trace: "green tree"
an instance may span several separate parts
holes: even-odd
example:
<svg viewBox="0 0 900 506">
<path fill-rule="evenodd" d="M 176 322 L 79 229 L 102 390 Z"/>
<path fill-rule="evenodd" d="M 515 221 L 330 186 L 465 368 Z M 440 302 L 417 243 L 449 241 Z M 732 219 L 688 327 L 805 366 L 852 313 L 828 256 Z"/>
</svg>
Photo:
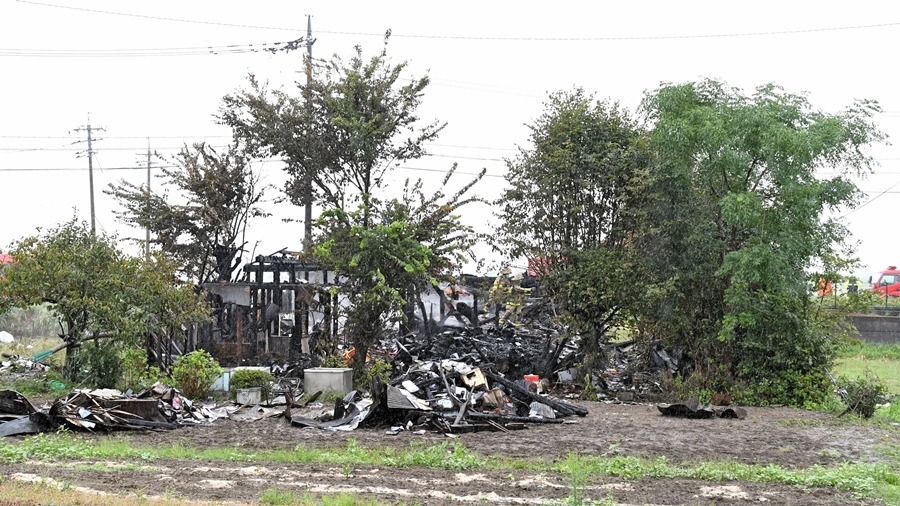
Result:
<svg viewBox="0 0 900 506">
<path fill-rule="evenodd" d="M 269 90 L 251 75 L 249 88 L 223 98 L 219 120 L 232 128 L 236 136 L 254 149 L 257 155 L 282 157 L 286 163 L 285 168 L 290 177 L 285 187 L 285 194 L 295 205 L 305 205 L 310 201 L 323 207 L 352 211 L 362 202 L 365 222 L 370 206 L 368 201 L 382 185 L 383 175 L 394 165 L 424 156 L 426 143 L 436 138 L 445 125 L 435 122 L 423 126 L 416 112 L 422 101 L 424 91 L 429 83 L 428 77 L 410 79 L 408 84 L 400 85 L 401 76 L 407 68 L 407 63 L 392 64 L 386 52 L 389 31 L 383 49 L 377 56 L 365 59 L 360 45 L 355 47 L 355 56 L 345 63 L 337 54 L 326 64 L 324 76 L 314 76 L 310 86 L 299 84 L 300 94 L 295 96 L 281 90 Z"/>
<path fill-rule="evenodd" d="M 401 199 L 383 199 L 383 175 L 397 164 L 424 156 L 426 143 L 436 138 L 444 126 L 437 121 L 423 126 L 417 114 L 429 77 L 413 79 L 407 84 L 399 84 L 407 63 L 393 64 L 386 54 L 386 47 L 376 56 L 366 59 L 359 45 L 348 63 L 335 55 L 327 65 L 323 76 L 313 78 L 310 85 L 301 85 L 298 97 L 280 90 L 270 91 L 250 75 L 250 88 L 224 97 L 219 118 L 259 156 L 280 156 L 290 177 L 284 194 L 296 205 L 317 204 L 326 209 L 317 223 L 315 258 L 323 267 L 337 271 L 347 279 L 341 289 L 349 299 L 346 330 L 356 348 L 355 363 L 357 378 L 361 378 L 367 350 L 381 335 L 389 321 L 403 317 L 402 310 L 411 296 L 435 283 L 435 276 L 470 249 L 475 235 L 470 227 L 462 226 L 456 210 L 478 198 L 466 195 L 483 173 L 448 197 L 444 187 L 432 196 L 425 196 L 421 182 L 406 185 Z M 452 168 L 444 182 L 453 174 Z"/>
<path fill-rule="evenodd" d="M 635 276 L 640 263 L 633 260 L 635 252 L 630 243 L 640 221 L 633 209 L 642 195 L 642 182 L 646 176 L 649 157 L 645 132 L 618 104 L 596 100 L 581 89 L 551 94 L 542 115 L 531 125 L 531 145 L 521 149 L 516 159 L 506 161 L 508 187 L 499 201 L 502 237 L 514 258 L 523 256 L 540 261 L 544 269 L 542 284 L 560 305 L 564 318 L 580 336 L 587 371 L 599 365 L 600 345 L 607 337 L 607 330 L 629 315 L 629 308 L 637 301 L 641 286 Z"/>
<path fill-rule="evenodd" d="M 260 175 L 252 170 L 250 158 L 236 142 L 220 153 L 206 143 L 198 143 L 191 147 L 185 146 L 170 164 L 160 168 L 161 192 L 153 194 L 148 188 L 124 181 L 110 185 L 106 192 L 114 197 L 122 207 L 123 211 L 114 211 L 119 221 L 137 228 L 149 229 L 153 236 L 151 242 L 157 245 L 162 253 L 174 259 L 181 267 L 182 274 L 200 284 L 207 282 L 232 281 L 234 271 L 239 264 L 248 226 L 253 219 L 269 216 L 260 206 L 268 186 L 260 184 Z"/>
<path fill-rule="evenodd" d="M 791 94 L 774 85 L 760 86 L 751 96 L 712 79 L 694 83 L 667 85 L 647 94 L 642 108 L 653 123 L 652 146 L 656 158 L 650 188 L 644 233 L 637 243 L 659 285 L 667 287 L 645 308 L 644 321 L 648 327 L 688 353 L 694 365 L 694 373 L 706 377 L 711 388 L 751 387 L 757 401 L 800 403 L 818 398 L 827 391 L 824 370 L 833 358 L 833 326 L 815 317 L 817 305 L 810 295 L 824 265 L 835 266 L 848 232 L 833 211 L 852 206 L 861 195 L 851 178 L 872 168 L 873 161 L 864 148 L 885 138 L 870 121 L 879 108 L 874 102 L 860 101 L 842 112 L 831 114 L 813 109 L 804 95 Z"/>
<path fill-rule="evenodd" d="M 341 289 L 348 295 L 350 304 L 347 310 L 347 330 L 355 349 L 354 362 L 357 378 L 362 378 L 367 350 L 381 337 L 387 320 L 403 318 L 402 311 L 406 304 L 405 294 L 408 289 L 422 285 L 423 280 L 430 280 L 433 251 L 420 242 L 416 224 L 410 222 L 407 210 L 398 201 L 392 201 L 379 212 L 361 207 L 358 211 L 347 213 L 339 209 L 328 210 L 318 221 L 327 239 L 315 248 L 316 257 L 323 266 L 336 271 L 347 278 Z M 377 215 L 377 223 L 371 223 L 372 214 Z M 379 201 L 372 199 L 369 204 L 378 205 Z"/>
<path fill-rule="evenodd" d="M 115 386 L 121 366 L 119 355 L 124 349 L 139 345 L 149 331 L 166 336 L 180 331 L 181 326 L 202 321 L 207 317 L 207 308 L 195 293 L 192 284 L 177 283 L 174 264 L 163 258 L 154 256 L 146 259 L 129 257 L 116 248 L 116 237 L 92 233 L 89 224 L 73 219 L 40 235 L 25 238 L 13 244 L 10 251 L 16 262 L 7 266 L 0 284 L 0 313 L 11 307 L 23 308 L 42 303 L 47 304 L 60 323 L 60 337 L 68 346 L 66 353 L 66 375 L 71 381 L 80 379 L 82 369 L 87 367 L 94 383 L 100 386 Z"/>
</svg>

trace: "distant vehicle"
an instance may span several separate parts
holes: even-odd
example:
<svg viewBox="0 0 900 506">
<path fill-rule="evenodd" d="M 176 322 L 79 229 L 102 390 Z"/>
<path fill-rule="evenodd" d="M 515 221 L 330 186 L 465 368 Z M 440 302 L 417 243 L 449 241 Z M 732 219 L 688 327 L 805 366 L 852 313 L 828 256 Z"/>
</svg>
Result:
<svg viewBox="0 0 900 506">
<path fill-rule="evenodd" d="M 0 275 L 2 275 L 6 265 L 15 261 L 12 256 L 4 253 L 0 253 Z"/>
<path fill-rule="evenodd" d="M 900 270 L 897 270 L 897 266 L 889 266 L 887 269 L 881 272 L 877 281 L 872 286 L 870 290 L 882 294 L 895 297 L 900 297 Z M 872 282 L 872 278 L 870 276 L 870 283 Z"/>
</svg>

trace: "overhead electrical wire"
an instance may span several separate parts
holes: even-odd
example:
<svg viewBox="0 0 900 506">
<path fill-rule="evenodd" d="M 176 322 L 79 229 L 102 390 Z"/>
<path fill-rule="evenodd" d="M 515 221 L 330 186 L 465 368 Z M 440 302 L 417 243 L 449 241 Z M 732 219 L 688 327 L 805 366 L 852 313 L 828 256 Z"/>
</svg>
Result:
<svg viewBox="0 0 900 506">
<path fill-rule="evenodd" d="M 892 189 L 899 185 L 900 185 L 900 181 L 898 181 L 877 195 L 868 200 L 857 207 L 842 215 L 841 218 L 846 217 L 863 208 L 874 201 L 886 194 L 896 192 L 891 192 Z M 869 193 L 868 191 L 863 193 Z"/>
<path fill-rule="evenodd" d="M 285 42 L 265 42 L 259 43 L 173 48 L 141 48 L 119 49 L 34 49 L 0 48 L 0 56 L 19 57 L 135 57 L 166 56 L 192 56 L 251 53 L 258 52 L 270 52 L 284 46 Z"/>
<path fill-rule="evenodd" d="M 104 135 L 104 139 L 148 139 L 152 140 L 157 139 L 196 139 L 219 138 L 230 138 L 233 136 L 212 136 L 208 135 L 196 136 L 189 136 L 185 135 L 181 136 L 110 136 Z M 7 138 L 14 139 L 83 139 L 83 136 L 36 136 L 30 135 L 26 136 L 16 135 L 0 135 L 0 139 Z"/>
<path fill-rule="evenodd" d="M 401 38 L 494 41 L 534 41 L 538 42 L 555 41 L 623 41 L 690 39 L 749 37 L 843 31 L 900 26 L 900 22 L 891 22 L 861 25 L 788 30 L 733 33 L 642 36 L 608 37 L 523 37 L 470 36 L 460 35 L 428 35 L 393 33 L 390 37 Z M 118 12 L 37 2 L 29 0 L 17 0 L 19 3 L 111 15 L 175 22 L 255 29 L 299 32 L 303 29 L 299 27 L 280 27 L 240 24 L 193 20 Z M 317 33 L 344 35 L 384 37 L 385 33 L 354 32 L 318 30 Z"/>
<path fill-rule="evenodd" d="M 0 151 L 13 152 L 35 152 L 58 151 L 83 151 L 83 146 L 73 146 L 71 147 L 57 147 L 49 148 L 45 147 L 35 148 L 18 148 L 0 147 Z M 95 149 L 95 151 L 110 151 L 147 150 L 147 146 L 129 147 L 107 147 L 103 146 Z M 150 150 L 166 150 L 185 149 L 184 145 L 180 146 L 163 146 L 159 147 L 151 146 Z M 207 144 L 206 147 L 217 149 L 222 149 L 230 147 L 223 145 L 211 145 Z M 95 142 L 101 140 L 96 138 Z M 189 144 L 188 148 L 192 148 Z"/>
</svg>

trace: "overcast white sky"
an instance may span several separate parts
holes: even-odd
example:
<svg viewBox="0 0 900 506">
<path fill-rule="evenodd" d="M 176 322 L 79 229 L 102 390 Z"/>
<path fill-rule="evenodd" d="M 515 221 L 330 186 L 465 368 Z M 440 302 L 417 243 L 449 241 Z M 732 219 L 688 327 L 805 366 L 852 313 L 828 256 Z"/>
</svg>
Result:
<svg viewBox="0 0 900 506">
<path fill-rule="evenodd" d="M 213 123 L 221 97 L 245 85 L 248 71 L 277 86 L 303 78 L 301 54 L 249 51 L 253 47 L 296 39 L 306 34 L 306 15 L 312 15 L 314 57 L 328 59 L 334 52 L 348 57 L 359 42 L 368 56 L 379 50 L 385 29 L 394 31 L 388 52 L 396 61 L 409 60 L 409 77 L 429 73 L 433 80 L 420 111 L 424 120 L 440 119 L 449 125 L 430 151 L 434 155 L 397 169 L 391 188 L 399 188 L 406 177 L 426 179 L 435 188 L 443 170 L 456 161 L 464 174 L 487 167 L 488 175 L 476 191 L 485 198 L 497 198 L 504 184 L 504 159 L 528 142 L 527 125 L 542 112 L 546 93 L 579 86 L 601 98 L 609 97 L 633 109 L 646 91 L 664 82 L 683 82 L 711 76 L 747 90 L 771 81 L 792 92 L 806 92 L 815 107 L 834 113 L 858 98 L 878 99 L 885 111 L 876 121 L 895 140 L 900 137 L 900 99 L 892 56 L 900 40 L 900 2 L 680 1 L 489 2 L 179 1 L 44 0 L 40 2 L 0 0 L 0 249 L 40 227 L 51 227 L 72 217 L 74 208 L 87 221 L 90 209 L 87 159 L 75 155 L 85 149 L 85 133 L 73 131 L 88 124 L 106 129 L 96 133 L 94 169 L 95 204 L 98 227 L 126 238 L 144 234 L 118 225 L 112 214 L 115 203 L 101 191 L 118 179 L 146 182 L 146 146 L 170 156 L 185 142 L 228 143 L 230 130 Z M 881 164 L 876 174 L 859 183 L 872 202 L 846 216 L 854 237 L 862 242 L 857 253 L 869 268 L 859 272 L 863 277 L 900 262 L 894 216 L 900 197 L 900 154 L 894 146 L 877 146 L 872 152 Z M 282 224 L 281 218 L 302 217 L 302 210 L 288 205 L 270 206 L 276 216 L 252 224 L 250 246 L 257 254 L 301 247 L 302 223 Z M 490 208 L 471 208 L 463 218 L 485 230 L 493 226 Z M 268 182 L 279 185 L 283 179 L 278 163 L 259 164 Z"/>
</svg>

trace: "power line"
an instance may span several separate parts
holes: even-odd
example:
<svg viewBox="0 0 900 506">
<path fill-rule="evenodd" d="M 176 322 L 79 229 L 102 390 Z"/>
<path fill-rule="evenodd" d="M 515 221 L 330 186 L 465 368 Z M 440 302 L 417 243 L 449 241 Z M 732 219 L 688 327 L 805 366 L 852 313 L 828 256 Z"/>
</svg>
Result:
<svg viewBox="0 0 900 506">
<path fill-rule="evenodd" d="M 70 171 L 85 171 L 90 169 L 82 167 L 52 167 L 50 168 L 4 168 L 0 169 L 0 172 L 47 172 Z M 146 170 L 146 167 L 112 167 L 103 169 L 103 171 L 134 170 Z M 154 166 L 156 167 L 165 168 L 171 168 L 178 167 L 175 165 Z"/>
<path fill-rule="evenodd" d="M 267 42 L 263 43 L 183 48 L 118 49 L 36 49 L 0 48 L 0 56 L 15 57 L 133 57 L 166 56 L 189 56 L 250 53 L 259 52 L 269 52 L 287 43 L 284 42 Z"/>
<path fill-rule="evenodd" d="M 21 3 L 48 7 L 81 11 L 112 15 L 167 21 L 208 25 L 232 27 L 272 30 L 280 30 L 297 32 L 298 28 L 283 28 L 267 26 L 260 26 L 241 24 L 236 24 L 206 21 L 191 20 L 145 15 L 126 13 L 76 7 L 67 6 L 37 2 L 25 0 L 16 0 Z"/>
<path fill-rule="evenodd" d="M 489 150 L 512 151 L 517 151 L 517 148 L 503 148 L 493 147 L 477 146 L 457 145 L 449 144 L 429 143 L 430 146 L 444 147 L 459 148 L 466 149 Z"/>
<path fill-rule="evenodd" d="M 395 168 L 406 170 L 428 172 L 433 172 L 446 174 L 448 170 L 446 169 L 433 169 L 417 167 L 402 166 L 398 166 Z M 473 173 L 467 172 L 455 171 L 454 174 L 467 175 L 471 175 L 476 176 L 480 173 Z M 483 177 L 494 177 L 499 178 L 506 177 L 503 175 L 487 174 L 487 172 Z"/>
<path fill-rule="evenodd" d="M 426 35 L 392 33 L 390 37 L 403 38 L 459 40 L 508 41 L 534 41 L 538 42 L 555 41 L 623 41 L 658 40 L 725 38 L 747 37 L 815 33 L 854 30 L 900 26 L 900 22 L 834 27 L 773 31 L 709 34 L 691 34 L 663 36 L 587 37 L 506 37 L 484 36 Z M 165 21 L 231 27 L 298 32 L 297 28 L 266 26 L 191 20 L 158 16 L 135 14 L 67 6 L 37 2 L 26 0 L 16 0 L 23 3 L 48 7 L 66 9 L 104 14 Z M 385 33 L 380 33 L 334 31 L 320 30 L 317 32 L 338 35 L 368 36 L 384 38 Z"/>
<path fill-rule="evenodd" d="M 33 152 L 56 151 L 80 151 L 73 147 L 35 148 L 8 148 L 0 147 L 0 151 L 19 152 Z M 104 148 L 104 151 L 135 150 L 140 148 L 130 147 L 113 147 L 109 148 Z M 184 145 L 180 146 L 154 148 L 159 150 L 180 149 L 185 149 Z M 208 145 L 208 147 L 219 149 L 222 148 L 226 148 L 229 146 L 223 145 Z M 191 145 L 186 147 L 191 148 Z M 108 137 L 104 139 L 109 139 Z"/>
<path fill-rule="evenodd" d="M 503 162 L 503 159 L 478 157 L 462 156 L 452 155 L 427 153 L 423 156 L 434 157 L 446 158 L 459 159 L 476 160 L 487 161 L 496 161 Z"/>
<path fill-rule="evenodd" d="M 0 138 L 31 139 L 81 139 L 81 137 L 75 136 L 36 136 L 4 135 L 0 135 Z M 150 139 L 171 139 L 194 138 L 198 139 L 213 138 L 232 138 L 232 136 L 211 136 L 207 135 L 197 136 L 182 135 L 180 136 L 151 136 Z M 105 139 L 147 139 L 147 136 L 105 136 Z"/>
<path fill-rule="evenodd" d="M 861 209 L 884 195 L 889 193 L 894 187 L 900 185 L 900 181 L 898 181 L 874 197 L 873 197 L 864 203 L 841 216 L 843 218 L 848 216 Z"/>
</svg>

